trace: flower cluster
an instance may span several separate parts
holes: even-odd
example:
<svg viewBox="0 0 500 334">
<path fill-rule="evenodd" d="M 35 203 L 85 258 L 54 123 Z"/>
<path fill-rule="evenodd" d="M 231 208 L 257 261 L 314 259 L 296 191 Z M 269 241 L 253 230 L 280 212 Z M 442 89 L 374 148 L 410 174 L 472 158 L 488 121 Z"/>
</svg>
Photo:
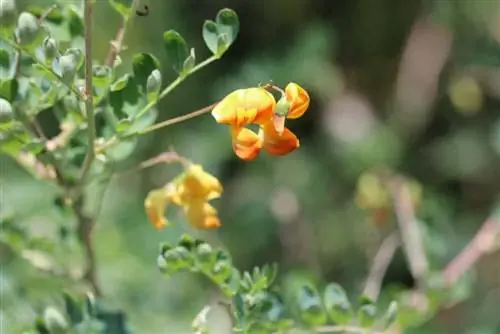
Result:
<svg viewBox="0 0 500 334">
<path fill-rule="evenodd" d="M 217 215 L 217 211 L 208 201 L 221 197 L 223 189 L 218 179 L 212 175 L 204 171 L 202 165 L 188 164 L 185 171 L 163 188 L 150 191 L 144 202 L 146 212 L 148 217 L 158 230 L 166 226 L 168 222 L 164 215 L 168 205 L 172 203 L 181 207 L 189 222 L 194 227 L 200 229 L 212 229 L 220 227 L 221 224 Z"/>
<path fill-rule="evenodd" d="M 263 87 L 256 87 L 236 90 L 228 95 L 213 108 L 212 115 L 218 123 L 231 126 L 232 146 L 235 153 L 239 158 L 248 161 L 255 159 L 263 149 L 271 155 L 280 156 L 290 153 L 300 146 L 299 140 L 292 131 L 285 127 L 285 119 L 295 119 L 301 117 L 308 109 L 310 100 L 307 92 L 296 83 L 289 83 L 282 93 L 282 98 L 277 102 L 272 94 Z M 258 134 L 246 127 L 252 124 L 259 125 Z"/>
</svg>

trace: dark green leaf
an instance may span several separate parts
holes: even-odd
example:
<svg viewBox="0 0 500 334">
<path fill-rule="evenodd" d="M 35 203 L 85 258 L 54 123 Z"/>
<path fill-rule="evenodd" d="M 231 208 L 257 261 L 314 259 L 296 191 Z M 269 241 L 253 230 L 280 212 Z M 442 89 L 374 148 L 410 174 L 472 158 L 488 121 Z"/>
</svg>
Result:
<svg viewBox="0 0 500 334">
<path fill-rule="evenodd" d="M 128 325 L 126 316 L 123 312 L 119 311 L 109 311 L 100 309 L 96 316 L 96 318 L 99 320 L 105 325 L 105 333 L 116 334 L 131 334 L 131 330 Z"/>
<path fill-rule="evenodd" d="M 72 38 L 80 36 L 84 36 L 84 24 L 83 19 L 75 9 L 69 6 L 68 11 L 68 17 L 67 15 L 68 24 L 70 35 Z"/>
<path fill-rule="evenodd" d="M 354 316 L 351 304 L 348 299 L 344 289 L 339 285 L 335 283 L 330 283 L 326 288 L 324 292 L 324 302 L 326 310 L 332 320 L 341 325 L 345 325 L 351 322 Z"/>
<path fill-rule="evenodd" d="M 4 73 L 8 73 L 6 72 L 10 70 L 10 67 L 11 65 L 9 52 L 5 49 L 1 48 L 3 49 L 0 49 L 0 70 Z"/>
<path fill-rule="evenodd" d="M 41 317 L 37 317 L 35 320 L 35 327 L 36 333 L 41 334 L 51 334 L 47 328 L 42 318 Z"/>
<path fill-rule="evenodd" d="M 217 27 L 219 34 L 225 34 L 227 37 L 227 41 L 230 46 L 233 43 L 237 37 L 239 32 L 239 24 L 240 26 L 238 15 L 231 9 L 226 8 L 219 11 L 217 15 L 216 20 Z"/>
<path fill-rule="evenodd" d="M 317 326 L 325 324 L 327 320 L 326 314 L 323 307 L 321 300 L 317 291 L 312 287 L 307 285 L 303 285 L 299 290 L 297 299 L 300 312 L 300 316 L 303 321 L 307 324 L 313 326 Z"/>
<path fill-rule="evenodd" d="M 233 267 L 232 272 L 229 278 L 221 287 L 224 293 L 228 298 L 236 295 L 239 291 L 240 284 L 241 280 L 241 276 L 240 271 Z"/>
<path fill-rule="evenodd" d="M 54 24 L 60 24 L 64 21 L 64 17 L 63 13 L 60 9 L 56 7 L 51 10 L 45 17 L 45 21 L 50 22 Z M 30 6 L 29 6 L 27 10 L 29 12 L 36 16 L 38 18 L 39 18 L 44 14 L 46 14 L 47 8 L 48 7 Z"/>
<path fill-rule="evenodd" d="M 74 300 L 72 296 L 67 293 L 63 293 L 63 298 L 65 303 L 66 313 L 67 313 L 72 324 L 76 324 L 82 322 L 83 318 L 82 312 L 79 304 Z"/>
<path fill-rule="evenodd" d="M 115 161 L 119 161 L 124 159 L 130 156 L 133 152 L 137 144 L 137 139 L 133 138 L 125 140 L 122 139 L 118 144 L 117 144 L 107 150 L 107 156 L 111 158 L 111 159 Z"/>
<path fill-rule="evenodd" d="M 358 310 L 357 317 L 359 325 L 364 328 L 369 328 L 373 326 L 376 320 L 377 312 L 377 308 L 375 305 L 371 304 L 366 304 L 361 306 Z"/>
<path fill-rule="evenodd" d="M 183 37 L 177 32 L 173 30 L 169 30 L 163 34 L 163 38 L 166 52 L 169 60 L 173 65 L 174 70 L 178 73 L 182 72 L 184 62 L 189 56 L 188 52 L 188 48 L 186 43 Z"/>
<path fill-rule="evenodd" d="M 109 0 L 112 7 L 126 19 L 128 19 L 131 13 L 132 9 L 133 0 Z"/>
<path fill-rule="evenodd" d="M 143 53 L 137 54 L 133 57 L 133 71 L 135 79 L 139 85 L 146 89 L 147 79 L 151 73 L 155 70 L 160 68 L 160 64 L 158 60 L 152 55 L 147 53 Z"/>
<path fill-rule="evenodd" d="M 180 239 L 178 243 L 178 245 L 190 251 L 194 250 L 197 244 L 196 239 L 191 236 L 192 235 L 187 234 L 183 234 Z"/>
<path fill-rule="evenodd" d="M 208 48 L 213 54 L 217 54 L 218 44 L 217 42 L 218 38 L 218 34 L 217 25 L 214 21 L 208 20 L 204 22 L 202 34 L 204 41 Z"/>
<path fill-rule="evenodd" d="M 15 99 L 17 94 L 19 85 L 18 86 L 18 82 L 15 78 L 11 78 L 9 79 L 0 79 L 0 97 L 3 98 L 12 103 Z"/>
<path fill-rule="evenodd" d="M 361 295 L 359 298 L 359 301 L 360 305 L 375 304 L 375 303 L 369 296 L 365 295 Z"/>
</svg>

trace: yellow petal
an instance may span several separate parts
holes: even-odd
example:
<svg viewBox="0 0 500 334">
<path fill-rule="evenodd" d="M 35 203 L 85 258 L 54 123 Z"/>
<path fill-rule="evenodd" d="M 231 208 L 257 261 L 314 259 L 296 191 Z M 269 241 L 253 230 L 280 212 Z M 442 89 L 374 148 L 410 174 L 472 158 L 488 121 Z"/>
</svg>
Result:
<svg viewBox="0 0 500 334">
<path fill-rule="evenodd" d="M 206 172 L 201 165 L 192 164 L 187 169 L 183 176 L 178 183 L 176 194 L 179 201 L 173 201 L 179 204 L 182 204 L 190 201 L 194 199 L 199 199 L 208 200 L 220 197 L 224 188 L 216 177 Z"/>
<path fill-rule="evenodd" d="M 221 225 L 219 218 L 218 218 L 216 209 L 207 202 L 199 201 L 194 201 L 184 206 L 184 212 L 190 224 L 194 227 L 200 229 L 214 229 L 220 227 Z"/>
<path fill-rule="evenodd" d="M 284 128 L 284 130 L 281 135 L 276 131 L 272 122 L 269 122 L 261 128 L 260 134 L 263 135 L 263 147 L 270 155 L 279 156 L 285 155 L 297 149 L 300 145 L 298 138 L 288 128 Z"/>
<path fill-rule="evenodd" d="M 161 229 L 167 225 L 168 223 L 164 215 L 166 209 L 169 201 L 168 196 L 168 190 L 163 188 L 161 189 L 156 189 L 149 192 L 145 200 L 144 204 L 146 213 L 149 219 L 157 229 Z"/>
<path fill-rule="evenodd" d="M 260 152 L 262 147 L 262 138 L 260 137 L 254 132 L 249 129 L 245 128 L 231 128 L 232 139 L 232 143 L 233 149 L 235 153 L 240 159 L 248 161 L 254 160 Z"/>
<path fill-rule="evenodd" d="M 301 87 L 297 84 L 292 82 L 288 84 L 285 88 L 285 92 L 288 100 L 291 104 L 289 112 L 286 118 L 295 119 L 301 117 L 307 110 L 309 106 L 310 102 L 310 98 L 307 92 Z"/>
<path fill-rule="evenodd" d="M 246 89 L 240 89 L 233 92 L 228 95 L 220 102 L 216 105 L 212 111 L 212 115 L 218 123 L 239 127 L 254 123 L 262 124 L 272 117 L 276 103 L 273 95 L 263 88 L 250 88 Z"/>
</svg>

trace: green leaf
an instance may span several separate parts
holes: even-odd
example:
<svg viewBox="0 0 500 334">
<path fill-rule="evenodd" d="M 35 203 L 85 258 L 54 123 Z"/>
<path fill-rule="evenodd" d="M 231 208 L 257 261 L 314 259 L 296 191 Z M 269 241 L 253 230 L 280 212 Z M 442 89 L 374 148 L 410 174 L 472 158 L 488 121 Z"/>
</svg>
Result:
<svg viewBox="0 0 500 334">
<path fill-rule="evenodd" d="M 15 78 L 11 78 L 9 79 L 0 79 L 0 97 L 3 98 L 12 103 L 15 99 L 17 94 L 19 85 L 18 86 L 18 82 Z"/>
<path fill-rule="evenodd" d="M 41 65 L 41 64 L 36 63 L 32 65 L 32 67 L 33 71 L 36 76 L 40 76 L 45 78 L 51 81 L 57 81 L 57 78 L 55 74 L 47 69 L 47 68 Z"/>
<path fill-rule="evenodd" d="M 121 119 L 116 126 L 115 130 L 119 133 L 123 133 L 130 129 L 132 125 L 132 121 L 128 119 Z"/>
<path fill-rule="evenodd" d="M 13 119 L 13 115 L 12 106 L 10 102 L 3 98 L 0 98 L 0 124 L 4 124 L 12 121 Z"/>
<path fill-rule="evenodd" d="M 277 263 L 270 264 L 272 265 L 266 264 L 262 269 L 262 273 L 267 279 L 268 284 L 269 286 L 272 285 L 275 280 L 277 276 L 278 271 L 278 267 Z"/>
<path fill-rule="evenodd" d="M 106 150 L 107 154 L 106 155 L 110 158 L 115 161 L 119 161 L 124 159 L 128 157 L 133 153 L 135 148 L 137 144 L 137 139 L 133 138 L 125 140 L 122 139 L 119 143 L 108 149 Z"/>
<path fill-rule="evenodd" d="M 97 66 L 93 66 L 93 85 L 98 88 L 103 89 L 105 89 L 110 85 L 112 77 L 112 70 L 108 66 L 100 65 L 95 65 Z"/>
<path fill-rule="evenodd" d="M 170 62 L 172 62 L 174 70 L 178 73 L 182 73 L 183 66 L 185 61 L 189 56 L 188 52 L 188 48 L 186 43 L 183 37 L 177 32 L 173 30 L 169 30 L 163 34 L 163 38 L 166 52 Z"/>
<path fill-rule="evenodd" d="M 26 145 L 30 143 L 30 139 L 29 135 L 24 128 L 14 128 L 7 132 L 0 132 L 0 149 L 4 152 L 10 154 L 17 155 Z"/>
<path fill-rule="evenodd" d="M 80 36 L 84 36 L 84 23 L 83 19 L 76 10 L 75 8 L 69 6 L 68 11 L 68 16 L 67 16 L 69 32 L 71 37 L 74 38 Z"/>
<path fill-rule="evenodd" d="M 113 92 L 115 92 L 123 90 L 126 86 L 128 82 L 131 77 L 131 74 L 128 73 L 124 75 L 111 84 L 110 89 Z"/>
<path fill-rule="evenodd" d="M 44 56 L 45 58 L 45 63 L 47 66 L 51 66 L 53 61 L 59 54 L 57 41 L 49 36 L 44 39 L 44 40 L 42 44 Z"/>
<path fill-rule="evenodd" d="M 147 98 L 148 102 L 155 101 L 158 99 L 160 90 L 161 90 L 162 84 L 162 76 L 160 71 L 156 69 L 150 74 L 150 75 L 147 80 L 146 87 Z"/>
<path fill-rule="evenodd" d="M 228 46 L 232 44 L 236 39 L 238 35 L 239 31 L 239 27 L 240 25 L 238 16 L 235 11 L 228 8 L 226 8 L 219 11 L 217 15 L 216 20 L 217 27 L 219 34 L 225 34 L 227 37 Z"/>
<path fill-rule="evenodd" d="M 226 34 L 220 34 L 217 39 L 217 51 L 216 55 L 219 57 L 221 57 L 228 49 L 230 45 L 228 41 L 228 38 Z"/>
<path fill-rule="evenodd" d="M 136 54 L 133 58 L 132 63 L 134 76 L 136 81 L 139 85 L 145 89 L 147 83 L 147 79 L 151 73 L 155 70 L 160 68 L 160 64 L 158 60 L 152 55 L 147 53 L 142 53 L 140 54 Z"/>
<path fill-rule="evenodd" d="M 324 294 L 324 302 L 326 310 L 332 320 L 340 325 L 345 325 L 350 323 L 354 317 L 354 313 L 350 302 L 344 289 L 338 284 L 334 283 L 330 283 L 325 289 Z"/>
<path fill-rule="evenodd" d="M 126 19 L 128 19 L 130 16 L 132 9 L 133 0 L 109 0 L 112 7 Z"/>
<path fill-rule="evenodd" d="M 3 49 L 0 49 L 0 70 L 4 73 L 5 73 L 10 70 L 11 63 L 10 60 L 10 56 L 9 52 L 5 49 L 1 48 Z"/>
<path fill-rule="evenodd" d="M 300 312 L 300 316 L 303 321 L 307 324 L 313 326 L 317 326 L 325 324 L 327 320 L 327 317 L 322 304 L 321 299 L 317 291 L 313 287 L 308 285 L 305 285 L 299 288 L 297 299 Z"/>
<path fill-rule="evenodd" d="M 208 48 L 213 54 L 217 54 L 218 36 L 218 32 L 217 25 L 214 21 L 208 20 L 204 22 L 202 34 L 205 42 L 205 43 Z"/>
<path fill-rule="evenodd" d="M 199 245 L 198 245 L 195 250 L 196 261 L 200 267 L 204 270 L 210 270 L 213 266 L 215 262 L 216 258 L 215 257 L 215 253 L 211 245 L 207 243 L 203 243 Z"/>
<path fill-rule="evenodd" d="M 397 302 L 396 301 L 392 301 L 389 305 L 382 319 L 382 330 L 384 331 L 388 329 L 393 325 L 397 318 L 399 307 Z"/>
<path fill-rule="evenodd" d="M 64 20 L 64 16 L 62 11 L 61 10 L 61 9 L 56 7 L 51 10 L 45 18 L 45 21 L 50 22 L 57 25 L 61 24 Z M 28 6 L 27 11 L 39 18 L 44 14 L 46 14 L 47 8 L 48 7 L 32 6 Z"/>
<path fill-rule="evenodd" d="M 18 19 L 17 24 L 17 32 L 20 45 L 27 46 L 31 44 L 36 42 L 40 36 L 41 30 L 38 24 L 37 19 L 34 15 L 28 12 L 22 12 Z"/>
<path fill-rule="evenodd" d="M 218 283 L 224 283 L 231 276 L 233 268 L 230 261 L 224 260 L 218 260 L 214 265 L 210 274 L 213 279 Z"/>
<path fill-rule="evenodd" d="M 45 324 L 43 319 L 39 317 L 38 316 L 35 320 L 35 327 L 36 333 L 41 334 L 51 334 L 47 328 Z"/>
<path fill-rule="evenodd" d="M 72 324 L 76 324 L 82 322 L 83 318 L 82 312 L 80 306 L 77 302 L 72 296 L 67 293 L 63 293 L 63 297 L 65 305 L 66 313 L 67 313 Z"/>
<path fill-rule="evenodd" d="M 361 306 L 358 310 L 357 317 L 359 325 L 364 328 L 369 328 L 373 326 L 376 320 L 377 312 L 377 308 L 375 305 L 371 304 L 366 304 Z"/>
<path fill-rule="evenodd" d="M 195 65 L 196 64 L 195 49 L 193 48 L 191 48 L 189 56 L 186 59 L 183 64 L 182 73 L 184 75 L 185 75 L 189 74 Z"/>
</svg>

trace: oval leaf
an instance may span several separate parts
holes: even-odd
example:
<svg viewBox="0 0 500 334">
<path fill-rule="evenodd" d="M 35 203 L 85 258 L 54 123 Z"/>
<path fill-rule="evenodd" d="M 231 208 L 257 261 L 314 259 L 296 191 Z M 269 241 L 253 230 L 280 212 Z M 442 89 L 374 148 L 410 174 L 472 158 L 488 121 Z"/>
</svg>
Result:
<svg viewBox="0 0 500 334">
<path fill-rule="evenodd" d="M 239 32 L 239 25 L 240 25 L 238 16 L 236 12 L 228 8 L 226 8 L 219 11 L 216 18 L 216 22 L 219 34 L 226 34 L 228 41 L 228 46 L 232 44 L 235 40 Z"/>
<path fill-rule="evenodd" d="M 399 309 L 398 303 L 396 301 L 392 301 L 389 305 L 383 317 L 382 322 L 382 330 L 384 331 L 390 328 L 394 323 L 397 317 Z"/>
<path fill-rule="evenodd" d="M 155 70 L 160 68 L 160 64 L 158 60 L 152 55 L 147 53 L 143 53 L 133 56 L 133 70 L 134 76 L 137 81 L 137 83 L 145 89 L 146 87 L 147 79 L 151 73 Z"/>
<path fill-rule="evenodd" d="M 211 20 L 207 20 L 204 24 L 202 33 L 204 41 L 208 48 L 213 54 L 217 54 L 218 37 L 218 33 L 217 24 Z"/>
<path fill-rule="evenodd" d="M 195 65 L 196 61 L 195 53 L 195 49 L 193 48 L 191 48 L 190 54 L 186 59 L 183 64 L 183 66 L 182 73 L 185 75 L 189 74 Z"/>
<path fill-rule="evenodd" d="M 354 317 L 354 313 L 345 291 L 341 286 L 335 283 L 330 283 L 326 288 L 324 292 L 324 301 L 326 310 L 332 320 L 341 325 L 345 325 L 351 322 Z"/>
<path fill-rule="evenodd" d="M 366 328 L 372 327 L 376 320 L 377 310 L 376 306 L 372 304 L 365 304 L 360 307 L 357 314 L 358 322 L 361 327 Z"/>
<path fill-rule="evenodd" d="M 303 321 L 307 324 L 313 326 L 317 326 L 322 325 L 327 322 L 327 318 L 322 305 L 321 300 L 316 290 L 309 286 L 305 285 L 299 289 L 298 296 L 298 304 L 300 312 L 300 316 Z"/>
<path fill-rule="evenodd" d="M 111 84 L 110 89 L 113 92 L 117 92 L 123 90 L 126 86 L 131 75 L 128 73 L 124 75 Z"/>
<path fill-rule="evenodd" d="M 168 30 L 170 31 L 165 32 L 163 36 L 165 47 L 169 60 L 173 63 L 173 68 L 177 73 L 181 73 L 185 60 L 189 57 L 187 45 L 185 41 L 181 35 L 177 32 L 173 30 Z"/>
</svg>

